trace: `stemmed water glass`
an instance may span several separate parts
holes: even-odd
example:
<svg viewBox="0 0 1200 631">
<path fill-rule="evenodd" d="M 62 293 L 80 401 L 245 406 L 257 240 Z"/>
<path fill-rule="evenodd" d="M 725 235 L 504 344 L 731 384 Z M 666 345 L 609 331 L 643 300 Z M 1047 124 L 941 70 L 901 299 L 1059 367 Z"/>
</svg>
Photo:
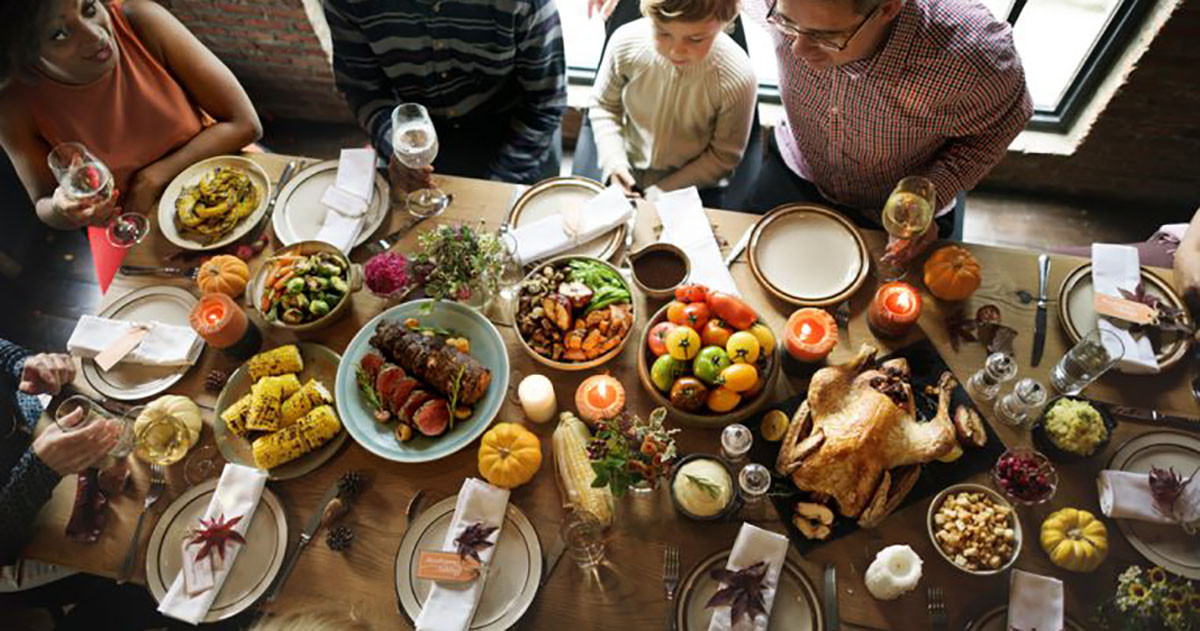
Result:
<svg viewBox="0 0 1200 631">
<path fill-rule="evenodd" d="M 393 109 L 392 116 L 392 138 L 394 155 L 401 164 L 411 169 L 420 170 L 433 164 L 438 152 L 438 140 L 435 128 L 425 107 L 415 103 L 404 103 Z M 442 191 L 436 187 L 418 189 L 407 194 L 406 203 L 408 212 L 417 218 L 428 218 L 439 214 L 449 205 L 449 197 Z"/>
<path fill-rule="evenodd" d="M 934 206 L 936 202 L 936 188 L 933 182 L 924 177 L 910 176 L 899 181 L 887 200 L 881 218 L 884 229 L 893 238 L 904 241 L 914 240 L 925 234 L 931 226 L 933 221 Z M 892 262 L 880 264 L 880 274 L 884 281 L 897 280 L 907 275 L 907 263 Z"/>
<path fill-rule="evenodd" d="M 66 142 L 55 146 L 48 156 L 47 162 L 60 187 L 67 198 L 78 203 L 102 203 L 112 196 L 114 185 L 113 177 L 109 168 L 83 145 L 76 142 Z M 149 231 L 149 219 L 144 214 L 133 212 L 123 212 L 112 216 L 106 227 L 106 238 L 114 247 L 129 248 L 144 240 Z"/>
<path fill-rule="evenodd" d="M 515 304 L 520 283 L 524 280 L 524 269 L 519 260 L 517 252 L 517 241 L 510 231 L 502 227 L 495 237 L 499 247 L 497 255 L 498 265 L 492 273 L 493 277 L 486 283 L 490 293 L 489 302 L 485 311 L 488 315 L 489 319 L 498 324 L 511 325 L 515 322 Z"/>
<path fill-rule="evenodd" d="M 110 450 L 103 462 L 97 468 L 107 468 L 126 458 L 134 449 L 136 441 L 134 434 L 132 420 L 128 418 L 120 418 L 107 412 L 99 403 L 84 395 L 72 395 L 60 403 L 55 410 L 53 418 L 55 424 L 64 432 L 74 432 L 87 427 L 94 423 L 114 423 L 120 426 L 121 432 L 117 442 Z M 77 411 L 82 412 L 77 419 L 69 420 Z"/>
</svg>

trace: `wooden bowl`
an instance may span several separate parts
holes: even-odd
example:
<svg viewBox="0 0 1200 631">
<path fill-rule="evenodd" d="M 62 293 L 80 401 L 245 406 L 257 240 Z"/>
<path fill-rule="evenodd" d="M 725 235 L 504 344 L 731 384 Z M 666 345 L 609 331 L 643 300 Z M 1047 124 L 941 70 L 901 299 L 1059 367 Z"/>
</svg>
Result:
<svg viewBox="0 0 1200 631">
<path fill-rule="evenodd" d="M 273 327 L 298 333 L 320 330 L 334 323 L 350 309 L 352 294 L 361 289 L 364 281 L 362 267 L 349 261 L 346 255 L 330 244 L 319 241 L 303 241 L 275 250 L 273 256 L 287 255 L 291 254 L 309 256 L 324 252 L 335 256 L 346 266 L 348 290 L 339 302 L 325 315 L 310 322 L 299 324 L 290 324 L 280 321 L 269 320 L 266 314 L 260 309 L 262 297 L 265 289 L 264 285 L 269 265 L 264 261 L 255 272 L 247 288 L 246 294 L 251 306 L 267 324 Z"/>
<path fill-rule="evenodd" d="M 656 357 L 650 352 L 647 342 L 651 329 L 659 323 L 667 320 L 668 305 L 659 309 L 645 326 L 639 341 L 637 371 L 642 385 L 657 405 L 668 409 L 670 417 L 685 425 L 712 428 L 721 428 L 729 424 L 741 422 L 760 412 L 770 401 L 782 363 L 781 344 L 777 342 L 769 358 L 767 368 L 763 371 L 766 381 L 762 390 L 752 399 L 740 403 L 738 407 L 727 413 L 721 414 L 683 411 L 672 406 L 668 397 L 654 386 L 650 376 L 650 368 Z"/>
<path fill-rule="evenodd" d="M 638 317 L 636 302 L 632 300 L 634 290 L 618 269 L 607 261 L 593 257 L 577 255 L 564 255 L 537 264 L 532 272 L 526 276 L 522 283 L 529 280 L 546 267 L 561 265 L 572 260 L 586 260 L 602 264 L 621 277 L 631 296 L 630 306 L 632 323 L 630 329 L 618 345 L 606 353 L 594 359 L 580 362 L 567 362 L 554 360 L 544 356 L 533 349 L 525 339 L 519 327 L 516 328 L 516 335 L 522 349 L 536 361 L 551 368 L 564 371 L 581 371 L 596 368 L 611 360 L 622 352 L 632 335 Z M 518 309 L 519 307 L 520 289 L 518 289 Z M 517 313 L 518 321 L 521 315 Z"/>
<path fill-rule="evenodd" d="M 1096 401 L 1077 395 L 1060 395 L 1050 400 L 1044 407 L 1037 420 L 1031 428 L 1031 433 L 1034 444 L 1053 461 L 1067 463 L 1081 461 L 1097 455 L 1103 452 L 1109 443 L 1116 428 L 1117 422 L 1105 405 Z M 1098 444 L 1092 454 L 1084 455 L 1068 451 L 1056 445 L 1045 430 L 1046 415 L 1060 401 L 1065 399 L 1084 402 L 1096 409 L 1107 430 L 1107 437 Z"/>
</svg>

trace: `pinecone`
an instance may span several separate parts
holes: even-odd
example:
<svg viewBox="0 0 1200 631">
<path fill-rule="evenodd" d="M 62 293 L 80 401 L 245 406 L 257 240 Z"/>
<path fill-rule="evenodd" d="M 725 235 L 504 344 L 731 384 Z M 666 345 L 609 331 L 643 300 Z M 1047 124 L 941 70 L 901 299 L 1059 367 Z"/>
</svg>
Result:
<svg viewBox="0 0 1200 631">
<path fill-rule="evenodd" d="M 351 500 L 357 497 L 361 492 L 365 486 L 366 480 L 366 476 L 359 472 L 355 471 L 351 471 L 342 475 L 338 482 L 338 497 L 347 500 Z"/>
<path fill-rule="evenodd" d="M 349 548 L 354 538 L 354 533 L 347 526 L 336 526 L 329 531 L 326 539 L 326 543 L 329 548 L 334 551 L 343 551 Z"/>
<path fill-rule="evenodd" d="M 217 369 L 213 369 L 205 376 L 204 385 L 206 391 L 213 393 L 218 393 L 224 388 L 229 376 L 227 372 Z"/>
</svg>

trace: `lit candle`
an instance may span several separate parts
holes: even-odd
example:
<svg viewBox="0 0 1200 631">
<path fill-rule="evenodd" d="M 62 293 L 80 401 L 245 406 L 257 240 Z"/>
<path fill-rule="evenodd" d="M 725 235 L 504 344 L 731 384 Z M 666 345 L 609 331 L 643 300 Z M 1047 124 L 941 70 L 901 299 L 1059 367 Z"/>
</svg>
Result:
<svg viewBox="0 0 1200 631">
<path fill-rule="evenodd" d="M 868 322 L 872 330 L 877 336 L 889 338 L 904 337 L 919 318 L 922 306 L 921 299 L 915 288 L 906 283 L 896 281 L 887 283 L 880 287 L 873 299 L 868 312 Z"/>
<path fill-rule="evenodd" d="M 557 404 L 552 382 L 545 375 L 535 374 L 524 378 L 518 386 L 518 397 L 527 418 L 536 423 L 544 423 L 553 418 L 557 410 Z"/>
<path fill-rule="evenodd" d="M 838 337 L 838 330 L 836 322 L 830 314 L 822 309 L 804 308 L 794 312 L 788 319 L 785 334 L 785 346 L 790 356 L 799 361 L 808 362 L 819 362 L 824 360 L 836 345 Z"/>
<path fill-rule="evenodd" d="M 623 386 L 614 378 L 606 374 L 592 375 L 582 382 L 576 393 L 576 404 L 580 417 L 587 421 L 592 423 L 613 418 L 620 414 L 625 405 L 625 394 Z"/>
<path fill-rule="evenodd" d="M 211 293 L 203 296 L 193 309 L 189 317 L 189 321 L 193 329 L 212 347 L 222 349 L 236 357 L 247 358 L 255 353 L 261 345 L 261 336 L 255 326 L 249 320 L 244 310 L 240 307 L 227 294 Z"/>
</svg>

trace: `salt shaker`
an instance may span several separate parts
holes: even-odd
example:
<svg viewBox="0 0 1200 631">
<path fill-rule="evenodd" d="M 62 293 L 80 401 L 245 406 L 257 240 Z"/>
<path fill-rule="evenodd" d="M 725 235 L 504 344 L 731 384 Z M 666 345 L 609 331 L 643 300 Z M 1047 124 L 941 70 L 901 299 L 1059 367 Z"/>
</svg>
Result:
<svg viewBox="0 0 1200 631">
<path fill-rule="evenodd" d="M 988 356 L 983 367 L 979 370 L 969 379 L 968 385 L 980 401 L 990 401 L 996 398 L 1003 384 L 1015 378 L 1018 370 L 1017 364 L 1011 355 L 1001 352 L 996 352 Z"/>
<path fill-rule="evenodd" d="M 772 518 L 772 509 L 767 500 L 767 494 L 771 485 L 771 475 L 769 470 L 763 465 L 756 463 L 750 463 L 741 468 L 738 478 L 739 497 L 742 503 L 738 516 L 745 521 L 757 522 L 766 521 Z"/>
<path fill-rule="evenodd" d="M 1018 381 L 1012 392 L 1001 397 L 996 407 L 997 414 L 1000 418 L 1014 426 L 1022 425 L 1032 416 L 1038 412 L 1047 400 L 1047 390 L 1041 383 L 1031 378 L 1025 378 Z"/>
<path fill-rule="evenodd" d="M 734 423 L 725 427 L 721 435 L 721 452 L 722 458 L 731 464 L 739 464 L 747 460 L 747 455 L 753 443 L 753 436 L 750 430 L 742 424 Z"/>
</svg>

